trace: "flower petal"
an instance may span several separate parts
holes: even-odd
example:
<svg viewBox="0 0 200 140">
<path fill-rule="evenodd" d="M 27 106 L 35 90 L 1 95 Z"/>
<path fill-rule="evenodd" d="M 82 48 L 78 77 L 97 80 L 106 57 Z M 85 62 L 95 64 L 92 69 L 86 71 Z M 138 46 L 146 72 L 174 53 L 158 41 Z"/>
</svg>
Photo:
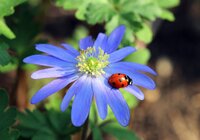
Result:
<svg viewBox="0 0 200 140">
<path fill-rule="evenodd" d="M 107 83 L 107 81 L 106 81 L 103 83 L 107 85 L 105 85 L 107 92 L 107 100 L 109 105 L 118 121 L 122 126 L 127 126 L 129 124 L 130 118 L 130 111 L 128 106 L 122 95 L 119 91 L 119 90 L 111 88 Z"/>
<path fill-rule="evenodd" d="M 35 104 L 41 101 L 49 96 L 54 93 L 60 90 L 66 86 L 70 83 L 76 80 L 79 76 L 77 75 L 71 75 L 66 77 L 65 77 L 54 80 L 40 89 L 32 98 L 31 101 L 32 104 Z"/>
<path fill-rule="evenodd" d="M 94 46 L 97 51 L 99 47 L 103 49 L 105 51 L 106 46 L 107 44 L 106 45 L 108 37 L 104 34 L 103 33 L 99 33 L 96 40 L 95 41 L 93 46 Z"/>
<path fill-rule="evenodd" d="M 33 73 L 31 76 L 33 79 L 38 79 L 47 78 L 51 78 L 62 77 L 73 74 L 74 73 L 78 70 L 75 69 L 75 67 L 71 67 L 63 69 L 59 68 L 46 68 L 48 69 L 39 70 Z"/>
<path fill-rule="evenodd" d="M 127 75 L 133 80 L 133 84 L 144 87 L 144 88 L 151 89 L 151 90 L 155 89 L 156 86 L 155 83 L 152 79 L 145 75 L 134 71 L 135 72 L 132 72 L 124 67 L 125 68 L 123 68 L 107 67 L 105 70 L 106 72 L 111 74 L 118 73 L 123 73 Z"/>
<path fill-rule="evenodd" d="M 86 37 L 80 40 L 79 45 L 79 46 L 81 50 L 86 50 L 88 47 L 92 47 L 93 45 L 93 41 L 91 36 L 87 36 L 89 37 Z"/>
<path fill-rule="evenodd" d="M 92 86 L 94 93 L 95 100 L 97 105 L 99 116 L 103 119 L 105 119 L 107 115 L 107 106 L 106 93 L 104 85 L 98 78 L 93 78 L 92 81 Z"/>
<path fill-rule="evenodd" d="M 124 89 L 129 92 L 135 96 L 140 100 L 144 100 L 144 95 L 140 89 L 133 85 L 131 85 L 124 88 Z"/>
<path fill-rule="evenodd" d="M 51 56 L 37 55 L 34 55 L 24 58 L 23 62 L 33 64 L 44 66 L 57 67 L 61 67 L 61 68 L 63 67 L 74 66 L 74 63 L 69 63 L 56 58 Z"/>
<path fill-rule="evenodd" d="M 122 68 L 123 67 L 124 68 L 125 67 L 130 70 L 139 71 L 144 72 L 148 72 L 154 75 L 157 75 L 157 73 L 149 67 L 145 65 L 140 64 L 131 62 L 119 62 L 110 64 L 111 66 L 112 67 L 116 67 L 120 68 L 118 67 Z"/>
<path fill-rule="evenodd" d="M 113 30 L 109 37 L 108 38 L 106 51 L 107 53 L 111 53 L 117 49 L 124 35 L 125 30 L 125 26 L 123 25 L 121 25 L 119 26 Z"/>
<path fill-rule="evenodd" d="M 137 73 L 132 73 L 134 74 L 130 75 L 132 77 L 133 81 L 134 84 L 140 86 L 141 86 L 148 89 L 152 90 L 155 89 L 156 85 L 154 81 L 149 77 L 143 74 Z"/>
<path fill-rule="evenodd" d="M 84 84 L 86 78 L 87 77 L 83 76 L 79 78 L 69 89 L 65 95 L 62 101 L 61 106 L 61 111 L 63 111 L 64 112 L 67 108 L 70 102 L 70 101 L 75 94 L 76 93 L 79 91 L 80 87 Z"/>
<path fill-rule="evenodd" d="M 78 93 L 76 93 L 74 101 L 72 107 L 72 123 L 76 126 L 80 126 L 84 123 L 88 116 L 90 110 L 91 102 L 92 104 L 93 93 L 91 83 L 91 79 L 89 76 L 84 82 L 84 83 L 80 88 L 79 86 L 79 90 Z"/>
<path fill-rule="evenodd" d="M 62 47 L 66 47 L 65 48 L 69 53 L 75 57 L 76 57 L 80 54 L 75 48 L 68 44 L 64 43 L 60 45 L 64 46 Z"/>
<path fill-rule="evenodd" d="M 126 47 L 121 49 L 120 49 L 114 52 L 109 55 L 109 62 L 112 63 L 117 62 L 121 60 L 127 56 L 128 55 L 136 51 L 136 49 L 132 47 Z"/>
<path fill-rule="evenodd" d="M 57 47 L 54 46 L 49 44 L 37 44 L 36 47 L 36 49 L 42 52 L 46 53 L 62 60 L 64 60 L 68 62 L 71 62 L 76 63 L 76 61 L 75 57 L 74 57 L 68 53 L 64 49 Z"/>
</svg>

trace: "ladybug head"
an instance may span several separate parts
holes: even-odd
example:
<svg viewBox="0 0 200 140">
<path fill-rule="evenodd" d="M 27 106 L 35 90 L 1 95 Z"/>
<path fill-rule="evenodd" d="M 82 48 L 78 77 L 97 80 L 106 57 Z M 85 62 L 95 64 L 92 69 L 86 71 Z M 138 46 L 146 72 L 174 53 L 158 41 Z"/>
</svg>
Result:
<svg viewBox="0 0 200 140">
<path fill-rule="evenodd" d="M 132 85 L 133 81 L 132 80 L 129 76 L 126 75 L 126 76 L 128 80 L 128 84 L 131 85 Z"/>
</svg>

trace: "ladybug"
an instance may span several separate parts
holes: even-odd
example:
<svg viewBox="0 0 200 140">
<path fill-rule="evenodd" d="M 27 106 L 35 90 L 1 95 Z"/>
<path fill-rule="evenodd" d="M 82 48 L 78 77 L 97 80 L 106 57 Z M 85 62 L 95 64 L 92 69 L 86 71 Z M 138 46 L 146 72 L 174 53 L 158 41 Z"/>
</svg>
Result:
<svg viewBox="0 0 200 140">
<path fill-rule="evenodd" d="M 109 77 L 108 82 L 112 87 L 117 89 L 125 87 L 127 87 L 127 86 L 132 84 L 132 80 L 128 75 L 120 73 L 115 73 L 117 74 L 113 74 Z"/>
</svg>

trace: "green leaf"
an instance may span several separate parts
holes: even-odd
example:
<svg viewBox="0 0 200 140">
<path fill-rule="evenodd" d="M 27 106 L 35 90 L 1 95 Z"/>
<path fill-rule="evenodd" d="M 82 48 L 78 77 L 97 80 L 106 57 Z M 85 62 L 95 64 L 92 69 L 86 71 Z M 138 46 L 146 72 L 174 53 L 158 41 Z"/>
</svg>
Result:
<svg viewBox="0 0 200 140">
<path fill-rule="evenodd" d="M 89 3 L 89 1 L 85 2 L 80 5 L 83 5 L 79 7 L 75 14 L 75 17 L 80 20 L 85 20 L 85 16 L 87 12 L 87 7 Z"/>
<path fill-rule="evenodd" d="M 10 15 L 14 13 L 14 7 L 26 1 L 27 0 L 0 0 L 0 18 L 2 18 L 2 17 Z"/>
<path fill-rule="evenodd" d="M 94 0 L 96 1 L 91 0 L 83 1 L 79 0 L 75 1 L 69 0 L 70 1 L 61 0 L 57 0 L 57 5 L 65 7 L 63 9 L 72 10 L 70 9 L 76 10 L 76 18 L 83 20 L 92 25 L 99 23 L 105 23 L 105 28 L 107 33 L 109 33 L 116 27 L 121 24 L 124 24 L 127 28 L 124 39 L 122 43 L 127 44 L 134 43 L 136 35 L 138 38 L 148 44 L 152 39 L 153 34 L 150 28 L 143 23 L 148 23 L 154 21 L 158 18 L 167 19 L 165 20 L 173 21 L 174 17 L 172 13 L 167 10 L 166 8 L 178 5 L 180 0 L 166 0 L 166 1 L 160 0 L 104 0 Z M 168 1 L 168 6 L 165 2 Z"/>
<path fill-rule="evenodd" d="M 6 130 L 0 131 L 0 139 L 5 140 L 10 140 L 10 136 L 8 132 L 10 131 L 8 129 L 4 129 Z"/>
<path fill-rule="evenodd" d="M 14 39 L 15 37 L 15 35 L 6 24 L 4 20 L 0 18 L 0 36 L 2 34 L 3 35 L 10 39 Z"/>
<path fill-rule="evenodd" d="M 0 0 L 0 36 L 1 34 L 3 35 L 10 39 L 14 39 L 15 37 L 15 35 L 6 24 L 4 20 L 4 16 L 8 16 L 14 13 L 14 7 L 26 1 L 27 0 Z"/>
<path fill-rule="evenodd" d="M 115 12 L 113 8 L 110 4 L 106 3 L 97 3 L 99 4 L 94 3 L 90 3 L 87 8 L 87 13 L 85 15 L 86 21 L 90 24 L 92 24 L 101 23 L 105 21 L 109 21 L 112 17 L 114 14 L 115 16 Z"/>
<path fill-rule="evenodd" d="M 66 135 L 66 136 L 74 133 L 80 130 L 78 129 L 80 128 L 73 127 L 71 122 L 70 111 L 68 110 L 65 112 L 61 112 L 59 111 L 57 112 L 53 110 L 49 110 L 48 113 L 48 119 L 50 123 L 50 124 L 55 131 L 56 129 L 56 132 L 62 135 Z"/>
<path fill-rule="evenodd" d="M 27 109 L 25 113 L 21 113 L 21 111 L 18 115 L 18 119 L 20 120 L 20 125 L 18 126 L 22 129 L 26 128 L 30 130 L 36 130 L 41 128 L 45 126 L 46 123 L 45 120 L 43 122 L 43 118 L 41 122 L 41 119 L 37 119 L 39 118 L 39 115 L 34 114 L 38 112 L 36 111 L 34 111 L 32 112 L 28 110 Z"/>
<path fill-rule="evenodd" d="M 2 65 L 3 66 L 9 63 L 11 58 L 7 51 L 8 47 L 9 49 L 8 45 L 0 40 L 0 67 Z"/>
<path fill-rule="evenodd" d="M 18 139 L 20 135 L 20 131 L 16 129 L 11 129 L 10 136 L 11 136 L 11 140 L 17 140 Z"/>
<path fill-rule="evenodd" d="M 0 131 L 0 139 L 3 140 L 17 140 L 19 138 L 20 134 L 20 132 L 18 130 L 14 129 L 7 129 L 9 128 L 6 129 L 2 131 Z"/>
<path fill-rule="evenodd" d="M 172 12 L 171 12 L 167 10 L 163 10 L 160 16 L 160 18 L 170 21 L 174 21 L 175 19 L 175 18 Z"/>
<path fill-rule="evenodd" d="M 5 90 L 1 89 L 0 90 L 0 113 L 2 113 L 4 111 L 8 104 L 8 96 Z"/>
<path fill-rule="evenodd" d="M 71 122 L 70 115 L 69 111 L 63 113 L 63 112 L 51 110 L 47 110 L 46 112 L 41 112 L 38 110 L 31 111 L 27 110 L 26 111 L 25 113 L 19 113 L 18 118 L 20 122 L 18 129 L 19 129 L 21 133 L 21 137 L 27 138 L 31 138 L 35 140 L 42 139 L 48 139 L 57 140 L 58 138 L 69 139 L 72 134 L 80 130 L 72 125 Z"/>
<path fill-rule="evenodd" d="M 164 8 L 170 8 L 178 6 L 180 4 L 180 0 L 157 0 L 157 1 L 159 5 L 160 6 Z"/>
<path fill-rule="evenodd" d="M 108 0 L 110 3 L 115 4 L 119 4 L 120 0 Z"/>
<path fill-rule="evenodd" d="M 107 22 L 105 26 L 106 32 L 108 34 L 112 32 L 114 28 L 115 29 L 119 24 L 119 17 L 120 19 L 119 15 L 116 15 L 112 17 L 112 19 Z"/>
<path fill-rule="evenodd" d="M 12 129 L 11 125 L 12 126 L 14 124 L 16 116 L 17 116 L 17 112 L 16 108 L 11 108 L 7 107 L 8 103 L 8 97 L 6 91 L 2 89 L 0 89 L 0 139 L 5 140 L 16 140 L 19 136 L 19 131 L 15 129 Z"/>
<path fill-rule="evenodd" d="M 130 29 L 132 31 L 132 35 L 133 34 L 141 29 L 142 29 L 142 24 L 143 20 L 142 19 L 139 15 L 132 13 L 125 13 L 127 14 L 122 14 L 120 15 L 119 24 L 124 24 L 127 28 L 128 31 Z"/>
<path fill-rule="evenodd" d="M 136 62 L 136 63 L 145 64 L 147 63 L 150 57 L 150 51 L 146 48 L 140 48 L 142 49 L 138 49 L 135 53 L 131 54 L 125 58 L 125 61 Z"/>
<path fill-rule="evenodd" d="M 42 128 L 33 135 L 32 140 L 56 140 L 57 139 L 56 136 L 56 134 L 55 136 L 53 131 L 51 131 L 48 127 L 44 127 Z"/>
<path fill-rule="evenodd" d="M 16 63 L 21 66 L 21 65 L 25 64 L 22 61 L 23 58 L 36 52 L 36 51 L 33 45 L 34 44 L 36 43 L 36 38 L 35 38 L 39 31 L 40 25 L 42 24 L 38 24 L 35 19 L 35 17 L 37 17 L 38 12 L 34 12 L 38 10 L 37 7 L 33 9 L 31 6 L 26 3 L 24 4 L 19 6 L 17 11 L 14 15 L 10 16 L 7 20 L 9 22 L 10 26 L 15 34 L 16 34 L 16 38 L 11 40 L 9 40 L 5 38 L 4 41 L 6 41 L 9 45 L 12 51 L 14 51 L 17 55 Z M 31 22 L 27 23 L 31 18 Z M 24 14 L 25 13 L 27 14 Z"/>
<path fill-rule="evenodd" d="M 46 119 L 44 115 L 38 110 L 33 110 L 35 111 L 31 112 L 27 110 L 27 113 L 28 111 L 30 115 L 36 120 L 40 123 L 45 124 L 47 120 Z"/>
<path fill-rule="evenodd" d="M 157 7 L 159 6 L 153 3 L 149 3 L 147 4 L 146 4 L 142 6 L 137 7 L 134 11 L 136 13 L 142 16 L 147 19 L 151 20 L 155 20 L 161 13 L 162 12 L 160 7 Z"/>
<path fill-rule="evenodd" d="M 66 10 L 73 10 L 79 8 L 84 2 L 84 0 L 57 0 L 56 3 L 57 6 L 61 6 Z"/>
<path fill-rule="evenodd" d="M 8 109 L 4 112 L 0 114 L 0 131 L 4 130 L 4 129 L 9 127 L 10 126 L 15 122 L 15 118 L 17 114 L 17 112 L 16 108 L 10 108 Z"/>
<path fill-rule="evenodd" d="M 146 43 L 150 43 L 152 41 L 153 35 L 151 28 L 147 25 L 145 24 L 144 23 L 142 29 L 137 32 L 136 33 L 137 38 L 140 40 L 145 42 Z"/>
<path fill-rule="evenodd" d="M 139 140 L 139 139 L 136 135 L 135 133 L 130 130 L 127 130 L 129 129 L 123 127 L 116 123 L 111 123 L 101 128 L 104 132 L 111 135 L 115 137 L 119 140 Z"/>
<path fill-rule="evenodd" d="M 2 66 L 0 64 L 0 73 L 5 73 L 16 70 L 17 68 L 17 63 L 15 63 L 11 62 L 11 63 L 6 64 L 8 65 Z M 13 56 L 11 60 L 12 62 L 13 58 Z"/>
<path fill-rule="evenodd" d="M 133 13 L 138 15 L 142 17 L 143 18 L 150 20 L 155 20 L 157 16 L 159 16 L 161 13 L 161 9 L 158 5 L 158 4 L 151 0 L 136 0 L 128 1 L 130 0 L 125 0 L 125 1 L 122 5 L 122 11 L 120 12 L 125 13 Z"/>
</svg>

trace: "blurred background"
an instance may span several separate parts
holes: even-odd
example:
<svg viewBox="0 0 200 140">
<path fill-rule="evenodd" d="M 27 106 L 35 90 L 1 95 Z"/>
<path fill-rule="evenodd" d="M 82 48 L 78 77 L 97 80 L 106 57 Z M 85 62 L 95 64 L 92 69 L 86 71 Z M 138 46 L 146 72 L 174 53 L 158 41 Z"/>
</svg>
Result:
<svg viewBox="0 0 200 140">
<path fill-rule="evenodd" d="M 151 57 L 149 63 L 150 65 L 154 66 L 159 75 L 156 78 L 158 88 L 153 91 L 146 91 L 145 101 L 140 103 L 138 107 L 136 107 L 133 127 L 144 139 L 153 140 L 169 140 L 167 139 L 176 140 L 196 140 L 200 139 L 200 93 L 200 53 L 200 1 L 196 0 L 191 1 L 189 0 L 182 0 L 179 6 L 173 9 L 176 19 L 173 23 L 162 21 L 155 22 L 155 28 L 159 23 L 159 27 L 152 42 L 148 46 L 151 52 Z"/>
<path fill-rule="evenodd" d="M 39 53 L 34 48 L 34 44 L 41 43 L 50 43 L 59 46 L 64 42 L 71 44 L 78 50 L 78 40 L 90 34 L 94 39 L 100 31 L 108 34 L 116 27 L 121 24 L 125 25 L 127 29 L 122 43 L 120 47 L 128 46 L 134 46 L 139 50 L 129 56 L 124 60 L 150 65 L 159 75 L 155 77 L 150 76 L 157 82 L 157 88 L 151 91 L 144 89 L 145 101 L 139 101 L 131 95 L 123 93 L 131 109 L 131 120 L 130 125 L 126 128 L 119 126 L 111 110 L 106 120 L 102 121 L 98 116 L 94 104 L 91 109 L 89 129 L 87 133 L 89 140 L 115 139 L 120 140 L 199 140 L 200 138 L 200 23 L 200 0 L 194 0 L 95 0 L 18 0 L 14 1 L 0 0 L 0 108 L 0 140 L 13 140 L 17 139 L 22 140 L 45 140 L 43 139 L 54 140 L 67 139 L 77 140 L 81 139 L 82 130 L 86 128 L 76 128 L 72 126 L 70 118 L 70 107 L 66 112 L 62 113 L 59 107 L 67 88 L 53 95 L 46 100 L 37 105 L 31 105 L 29 101 L 33 94 L 52 79 L 34 80 L 30 78 L 31 73 L 41 67 L 25 64 L 21 61 L 27 56 Z"/>
</svg>

